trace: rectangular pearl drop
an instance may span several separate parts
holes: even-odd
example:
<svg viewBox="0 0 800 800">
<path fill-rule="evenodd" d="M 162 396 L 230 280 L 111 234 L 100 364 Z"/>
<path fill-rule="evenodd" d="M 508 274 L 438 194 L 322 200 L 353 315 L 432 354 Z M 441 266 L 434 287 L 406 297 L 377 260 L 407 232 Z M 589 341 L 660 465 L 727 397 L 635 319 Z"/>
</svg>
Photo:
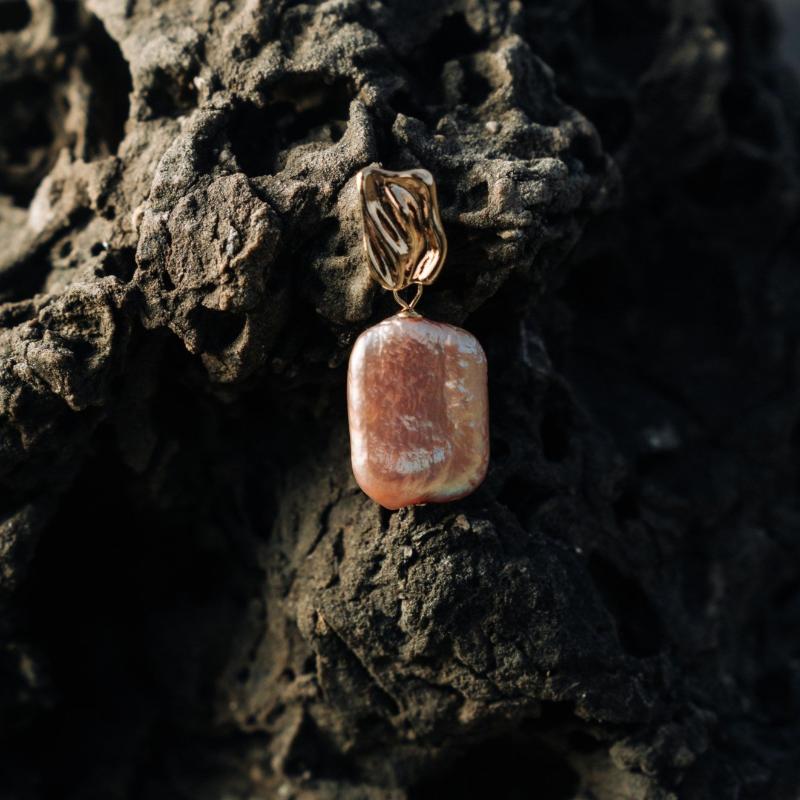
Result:
<svg viewBox="0 0 800 800">
<path fill-rule="evenodd" d="M 361 333 L 354 346 L 348 369 L 348 407 L 352 466 L 357 483 L 369 497 L 389 509 L 430 502 L 447 502 L 470 494 L 486 476 L 489 454 L 487 364 L 485 355 L 477 339 L 462 328 L 430 321 L 420 316 L 400 313 Z"/>
</svg>

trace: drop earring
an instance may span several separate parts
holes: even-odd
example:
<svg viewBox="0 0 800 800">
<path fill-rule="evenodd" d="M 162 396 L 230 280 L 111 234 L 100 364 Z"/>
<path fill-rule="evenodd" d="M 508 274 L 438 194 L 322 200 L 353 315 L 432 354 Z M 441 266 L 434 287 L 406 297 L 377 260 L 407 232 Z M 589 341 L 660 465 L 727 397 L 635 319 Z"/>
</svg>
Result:
<svg viewBox="0 0 800 800">
<path fill-rule="evenodd" d="M 368 496 L 388 509 L 432 502 L 447 502 L 469 495 L 485 478 L 489 457 L 487 361 L 477 338 L 461 328 L 428 320 L 415 309 L 426 286 L 432 284 L 442 269 L 447 249 L 433 177 L 424 169 L 395 172 L 369 166 L 360 172 L 357 179 L 368 264 L 372 276 L 385 289 L 392 291 L 401 311 L 363 332 L 356 341 L 349 360 L 347 394 L 352 467 L 357 483 Z M 414 294 L 407 300 L 402 292 L 415 286 Z"/>
</svg>

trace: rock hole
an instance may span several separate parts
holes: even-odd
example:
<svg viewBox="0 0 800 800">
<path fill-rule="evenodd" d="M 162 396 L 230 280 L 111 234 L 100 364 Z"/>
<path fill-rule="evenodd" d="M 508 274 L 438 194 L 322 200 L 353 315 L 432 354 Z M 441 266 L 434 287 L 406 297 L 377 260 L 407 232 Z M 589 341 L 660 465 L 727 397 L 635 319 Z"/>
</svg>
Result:
<svg viewBox="0 0 800 800">
<path fill-rule="evenodd" d="M 615 620 L 618 634 L 621 643 L 626 652 L 636 657 L 643 658 L 655 655 L 661 651 L 664 635 L 663 624 L 648 597 L 635 580 L 625 575 L 613 564 L 601 555 L 594 553 L 589 560 L 589 569 L 591 576 L 609 611 Z"/>
<path fill-rule="evenodd" d="M 93 89 L 88 122 L 88 137 L 93 156 L 103 156 L 115 153 L 124 136 L 125 126 L 129 113 L 129 95 L 132 90 L 132 82 L 128 66 L 117 43 L 109 35 L 99 19 L 92 15 L 85 36 L 88 58 L 84 68 L 87 81 Z"/>
<path fill-rule="evenodd" d="M 3 123 L 0 127 L 0 193 L 9 194 L 17 205 L 25 208 L 32 198 L 37 186 L 51 168 L 55 158 L 52 146 L 55 137 L 50 86 L 47 82 L 38 78 L 23 78 L 0 87 L 0 106 L 3 110 Z"/>
<path fill-rule="evenodd" d="M 4 0 L 0 5 L 0 32 L 20 31 L 27 27 L 31 19 L 31 12 L 28 3 L 23 0 Z"/>
<path fill-rule="evenodd" d="M 603 152 L 597 139 L 587 132 L 578 132 L 571 140 L 567 149 L 567 154 L 580 161 L 586 171 L 590 173 L 603 170 L 605 166 L 605 161 Z"/>
<path fill-rule="evenodd" d="M 340 529 L 335 537 L 332 548 L 334 557 L 337 563 L 341 563 L 343 560 L 345 555 L 343 538 L 343 533 Z"/>
<path fill-rule="evenodd" d="M 216 354 L 225 350 L 236 340 L 243 330 L 246 319 L 244 315 L 226 311 L 199 306 L 189 313 L 189 322 L 197 329 L 200 340 L 200 349 L 204 352 Z"/>
<path fill-rule="evenodd" d="M 160 281 L 164 291 L 169 292 L 174 291 L 176 287 L 168 272 L 165 270 L 160 273 Z"/>
<path fill-rule="evenodd" d="M 292 741 L 283 767 L 286 774 L 297 776 L 308 773 L 320 778 L 333 778 L 346 779 L 355 777 L 352 764 L 336 750 L 335 745 L 329 741 L 310 718 L 305 716 L 297 733 Z"/>
<path fill-rule="evenodd" d="M 65 241 L 61 246 L 58 252 L 60 258 L 64 258 L 68 257 L 72 251 L 72 243 L 69 241 Z"/>
<path fill-rule="evenodd" d="M 348 254 L 348 247 L 347 242 L 341 233 L 339 221 L 335 218 L 323 218 L 314 226 L 313 249 L 317 249 L 321 243 L 325 243 L 322 248 L 326 252 L 332 252 L 338 256 L 343 256 Z"/>
<path fill-rule="evenodd" d="M 108 274 L 116 277 L 124 283 L 128 283 L 131 279 L 135 270 L 135 250 L 131 246 L 110 252 L 103 265 L 104 269 Z"/>
<path fill-rule="evenodd" d="M 249 680 L 251 674 L 249 668 L 242 668 L 237 672 L 236 677 L 237 682 L 244 684 Z"/>
<path fill-rule="evenodd" d="M 463 85 L 462 100 L 469 105 L 473 107 L 479 106 L 486 101 L 492 91 L 492 86 L 490 82 L 473 63 L 467 62 L 463 65 L 464 82 Z"/>
<path fill-rule="evenodd" d="M 78 153 L 81 158 L 101 157 L 115 152 L 123 136 L 128 113 L 128 96 L 132 86 L 130 75 L 118 46 L 108 35 L 98 19 L 90 15 L 83 19 L 76 10 L 72 24 L 76 29 L 63 44 L 64 70 L 46 78 L 28 77 L 13 81 L 0 88 L 0 105 L 3 109 L 3 123 L 0 127 L 0 193 L 10 194 L 17 206 L 26 207 L 41 181 L 51 169 L 60 150 L 75 145 L 74 130 L 65 128 L 65 120 L 71 112 L 69 96 L 63 84 L 67 69 L 78 68 L 91 88 L 85 122 L 87 151 Z M 56 7 L 78 5 L 64 2 Z M 0 2 L 0 14 L 7 5 Z"/>
<path fill-rule="evenodd" d="M 350 81 L 339 79 L 328 81 L 315 74 L 291 76 L 272 87 L 270 95 L 275 106 L 289 106 L 294 114 L 284 129 L 287 144 L 313 141 L 336 142 L 340 140 L 346 128 L 353 91 Z"/>
<path fill-rule="evenodd" d="M 546 746 L 537 737 L 517 732 L 482 743 L 451 763 L 447 768 L 412 787 L 409 792 L 409 800 L 443 800 L 447 798 L 491 798 L 495 800 L 516 800 L 533 796 L 538 800 L 572 800 L 580 788 L 580 778 L 565 759 Z"/>
<path fill-rule="evenodd" d="M 390 104 L 395 111 L 409 117 L 413 117 L 419 119 L 424 119 L 425 115 L 424 110 L 419 104 L 411 93 L 406 90 L 399 90 L 392 95 L 390 99 Z"/>
<path fill-rule="evenodd" d="M 488 203 L 488 184 L 485 180 L 468 189 L 464 202 L 466 210 L 470 211 L 474 211 L 482 209 L 486 207 Z"/>
<path fill-rule="evenodd" d="M 378 509 L 380 525 L 380 532 L 384 533 L 388 532 L 392 517 L 395 512 L 393 512 L 381 506 Z"/>
<path fill-rule="evenodd" d="M 249 32 L 245 32 L 241 36 L 238 42 L 234 43 L 232 49 L 232 55 L 238 60 L 243 60 L 254 57 L 258 53 L 259 47 L 259 41 Z"/>
<path fill-rule="evenodd" d="M 63 36 L 74 34 L 77 30 L 79 25 L 81 6 L 78 2 L 58 2 L 53 4 L 53 8 L 55 16 L 54 27 L 54 33 L 58 36 Z"/>
<path fill-rule="evenodd" d="M 438 30 L 428 41 L 424 46 L 424 51 L 435 56 L 440 65 L 437 75 L 441 72 L 441 68 L 446 62 L 472 55 L 486 49 L 489 43 L 486 37 L 481 35 L 470 26 L 463 13 L 455 13 L 444 18 Z"/>
<path fill-rule="evenodd" d="M 316 673 L 316 654 L 311 654 L 304 659 L 302 670 L 303 674 L 312 674 Z"/>
<path fill-rule="evenodd" d="M 193 83 L 194 74 L 188 74 L 177 80 L 173 79 L 168 73 L 158 67 L 153 73 L 152 82 L 145 92 L 145 100 L 151 112 L 153 117 L 177 117 L 197 106 L 197 89 Z"/>
<path fill-rule="evenodd" d="M 313 143 L 329 146 L 339 141 L 346 130 L 353 90 L 350 81 L 342 79 L 330 81 L 317 73 L 288 76 L 267 90 L 268 100 L 262 108 L 247 102 L 233 116 L 229 129 L 231 146 L 242 169 L 250 176 L 274 174 L 283 168 L 287 151 L 297 145 Z"/>
<path fill-rule="evenodd" d="M 488 39 L 474 30 L 467 21 L 463 13 L 457 13 L 445 17 L 436 33 L 411 53 L 405 61 L 412 84 L 408 97 L 418 98 L 425 106 L 438 106 L 443 103 L 444 97 L 442 81 L 444 66 L 450 61 L 458 60 L 465 69 L 465 94 L 471 97 L 481 97 L 477 105 L 485 99 L 491 88 L 485 78 L 477 74 L 466 62 L 471 56 L 486 49 L 489 45 Z M 412 116 L 420 116 L 419 112 Z"/>
<path fill-rule="evenodd" d="M 19 263 L 19 268 L 15 267 L 0 274 L 0 301 L 5 302 L 31 297 L 41 290 L 47 277 L 51 270 L 50 260 L 41 252 L 34 252 L 31 257 Z"/>
<path fill-rule="evenodd" d="M 278 721 L 285 711 L 285 705 L 279 701 L 264 717 L 264 722 L 270 725 Z"/>
</svg>

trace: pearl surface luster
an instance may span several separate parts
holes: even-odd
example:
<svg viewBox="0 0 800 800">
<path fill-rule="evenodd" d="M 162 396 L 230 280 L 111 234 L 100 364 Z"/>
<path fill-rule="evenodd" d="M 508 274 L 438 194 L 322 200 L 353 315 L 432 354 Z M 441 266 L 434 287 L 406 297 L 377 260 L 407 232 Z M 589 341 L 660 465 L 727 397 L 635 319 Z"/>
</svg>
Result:
<svg viewBox="0 0 800 800">
<path fill-rule="evenodd" d="M 375 501 L 389 509 L 430 502 L 447 502 L 470 494 L 486 476 L 489 454 L 487 364 L 485 355 L 476 337 L 459 327 L 430 321 L 421 316 L 400 313 L 363 332 L 354 345 L 348 369 L 348 411 L 353 472 L 360 488 Z"/>
</svg>

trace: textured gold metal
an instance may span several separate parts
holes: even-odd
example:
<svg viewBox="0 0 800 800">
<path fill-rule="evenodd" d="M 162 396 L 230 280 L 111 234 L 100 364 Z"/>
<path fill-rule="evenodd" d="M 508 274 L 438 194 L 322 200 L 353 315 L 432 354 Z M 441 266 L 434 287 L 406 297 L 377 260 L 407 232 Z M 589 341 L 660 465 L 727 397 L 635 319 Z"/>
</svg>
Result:
<svg viewBox="0 0 800 800">
<path fill-rule="evenodd" d="M 432 175 L 426 170 L 391 171 L 368 166 L 360 172 L 357 179 L 361 203 L 365 245 L 371 274 L 386 289 L 397 293 L 413 284 L 421 286 L 431 284 L 437 277 L 445 260 L 447 245 L 438 206 L 436 187 Z"/>
</svg>

